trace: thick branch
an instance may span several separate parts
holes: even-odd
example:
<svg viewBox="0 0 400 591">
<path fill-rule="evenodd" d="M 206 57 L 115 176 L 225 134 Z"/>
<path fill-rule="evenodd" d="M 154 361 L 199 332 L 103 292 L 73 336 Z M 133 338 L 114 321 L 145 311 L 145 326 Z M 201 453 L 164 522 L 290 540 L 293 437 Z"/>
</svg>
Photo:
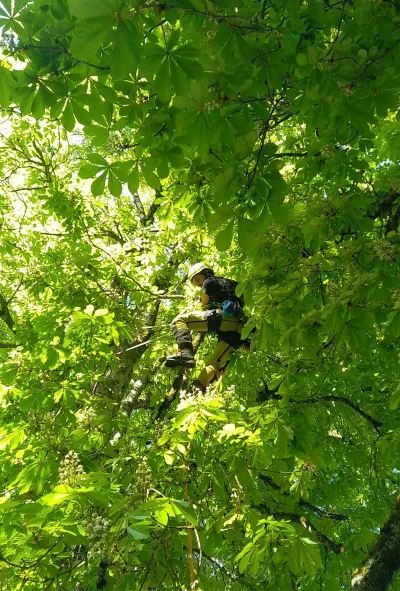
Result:
<svg viewBox="0 0 400 591">
<path fill-rule="evenodd" d="M 121 411 L 128 416 L 130 416 L 133 410 L 140 408 L 148 408 L 149 404 L 149 400 L 146 398 L 139 399 L 139 398 L 149 383 L 151 378 L 147 375 L 142 378 L 136 381 L 132 389 L 124 399 L 121 404 Z"/>
<path fill-rule="evenodd" d="M 25 51 L 32 49 L 36 50 L 35 49 L 43 51 L 48 51 L 52 52 L 52 51 L 65 54 L 72 58 L 72 54 L 69 51 L 62 47 L 45 46 L 29 45 L 25 45 L 21 48 Z M 83 60 L 77 59 L 76 63 L 73 64 L 69 69 L 71 69 L 80 63 L 84 64 L 102 71 L 106 71 L 110 70 L 110 66 L 100 66 Z"/>
<path fill-rule="evenodd" d="M 247 582 L 244 577 L 240 575 L 230 571 L 218 559 L 207 554 L 203 550 L 201 556 L 214 565 L 212 568 L 217 567 L 221 570 L 222 573 L 235 582 L 240 582 L 241 585 L 252 590 L 254 588 L 252 584 Z M 199 550 L 194 549 L 193 551 L 195 555 L 200 555 Z"/>
<path fill-rule="evenodd" d="M 299 523 L 322 544 L 326 547 L 326 549 L 336 554 L 340 554 L 344 552 L 344 546 L 336 543 L 318 530 L 308 519 L 303 516 L 298 516 L 298 523 Z"/>
<path fill-rule="evenodd" d="M 172 387 L 164 400 L 158 408 L 155 415 L 155 420 L 159 420 L 163 418 L 166 414 L 173 403 L 177 398 L 181 389 L 182 389 L 186 370 L 184 367 L 179 372 L 173 383 Z M 196 353 L 200 345 L 204 339 L 206 333 L 201 333 L 194 345 L 194 352 Z"/>
<path fill-rule="evenodd" d="M 332 520 L 341 521 L 345 521 L 349 518 L 346 515 L 334 513 L 328 510 L 326 511 L 314 506 L 310 503 L 304 499 L 300 499 L 298 504 L 306 508 L 310 511 L 314 513 L 321 518 L 327 518 Z"/>
<path fill-rule="evenodd" d="M 149 207 L 148 212 L 146 213 L 142 202 L 137 192 L 132 196 L 132 200 L 135 207 L 139 215 L 140 221 L 143 226 L 147 225 L 150 222 L 154 222 L 154 217 L 157 210 L 160 206 L 160 202 L 159 199 L 161 195 L 161 191 L 156 191 L 156 196 L 155 198 Z"/>
<path fill-rule="evenodd" d="M 255 30 L 262 31 L 268 31 L 277 30 L 272 27 L 259 23 L 254 23 L 247 19 L 243 17 L 236 15 L 224 15 L 213 13 L 200 11 L 190 7 L 180 7 L 167 6 L 168 10 L 173 10 L 190 12 L 218 22 L 226 21 L 231 25 L 237 26 L 238 28 Z M 156 7 L 158 5 L 143 5 L 142 8 L 152 7 Z M 159 5 L 158 8 L 162 8 Z M 235 25 L 236 22 L 239 25 Z"/>
<path fill-rule="evenodd" d="M 393 230 L 397 231 L 397 229 L 400 219 L 400 208 L 394 212 L 392 211 L 400 195 L 397 191 L 393 191 L 385 197 L 376 202 L 373 207 L 367 212 L 366 216 L 372 219 L 381 218 L 388 216 L 388 220 L 386 230 L 388 232 Z"/>
<path fill-rule="evenodd" d="M 340 554 L 344 552 L 344 547 L 340 544 L 338 544 L 319 531 L 306 517 L 296 513 L 274 511 L 263 505 L 257 505 L 255 508 L 273 517 L 278 520 L 288 520 L 301 525 L 322 544 L 324 545 L 327 550 L 336 554 Z"/>
<path fill-rule="evenodd" d="M 379 428 L 384 424 L 375 419 L 370 415 L 357 406 L 357 405 L 350 400 L 346 398 L 338 396 L 322 396 L 320 397 L 314 397 L 306 400 L 300 401 L 291 400 L 293 401 L 291 402 L 307 404 L 311 404 L 321 402 L 340 402 L 348 406 L 354 410 L 359 414 L 365 419 L 372 424 L 376 431 L 380 434 Z"/>
<path fill-rule="evenodd" d="M 383 426 L 383 423 L 377 420 L 359 407 L 355 403 L 348 399 L 340 396 L 335 396 L 317 396 L 304 400 L 298 400 L 290 399 L 290 403 L 299 404 L 313 404 L 321 402 L 340 402 L 348 406 L 363 417 L 365 419 L 374 427 L 378 434 L 380 434 L 379 428 Z M 282 398 L 277 392 L 279 386 L 275 389 L 269 390 L 267 384 L 264 389 L 258 393 L 256 399 L 261 403 L 273 399 L 279 400 Z"/>
<path fill-rule="evenodd" d="M 160 206 L 160 203 L 158 202 L 158 198 L 160 194 L 161 193 L 157 191 L 156 193 L 156 197 L 150 206 L 146 217 L 146 223 L 150 222 L 153 223 L 154 221 L 154 217 L 156 212 Z"/>
<path fill-rule="evenodd" d="M 141 200 L 138 194 L 139 193 L 136 193 L 132 195 L 132 201 L 138 213 L 141 223 L 144 225 L 146 221 L 146 216 L 144 208 Z"/>
<path fill-rule="evenodd" d="M 125 397 L 129 391 L 133 370 L 136 364 L 145 352 L 153 334 L 159 309 L 160 303 L 158 300 L 155 304 L 146 321 L 152 327 L 146 334 L 141 336 L 132 346 L 120 352 L 119 359 L 120 360 L 117 368 L 111 371 L 107 378 L 103 383 L 99 383 L 96 391 L 101 395 L 105 394 L 116 400 L 121 404 Z"/>
<path fill-rule="evenodd" d="M 14 332 L 14 321 L 11 316 L 11 314 L 9 310 L 8 303 L 4 297 L 0 292 L 0 317 L 3 320 L 10 330 Z"/>
<path fill-rule="evenodd" d="M 326 518 L 338 521 L 345 521 L 348 519 L 346 515 L 334 513 L 328 510 L 324 510 L 319 508 L 304 500 L 303 498 L 298 501 L 298 505 L 306 508 L 310 511 L 316 515 L 321 518 Z M 282 491 L 281 487 L 270 477 L 267 475 L 259 474 L 259 478 L 274 490 L 282 492 L 283 496 L 289 496 L 289 493 L 286 491 Z"/>
<path fill-rule="evenodd" d="M 365 558 L 360 568 L 353 574 L 351 582 L 352 588 L 358 591 L 385 591 L 390 585 L 395 574 L 400 568 L 400 497 L 399 497 L 385 524 L 382 528 L 371 549 Z"/>
<path fill-rule="evenodd" d="M 105 588 L 107 583 L 106 577 L 107 573 L 108 565 L 109 567 L 107 560 L 102 559 L 99 565 L 99 567 L 98 578 L 96 588 L 97 590 L 101 590 Z"/>
<path fill-rule="evenodd" d="M 306 157 L 308 156 L 308 152 L 299 153 L 293 152 L 281 152 L 283 153 L 278 153 L 273 156 L 273 158 L 293 157 Z"/>
</svg>

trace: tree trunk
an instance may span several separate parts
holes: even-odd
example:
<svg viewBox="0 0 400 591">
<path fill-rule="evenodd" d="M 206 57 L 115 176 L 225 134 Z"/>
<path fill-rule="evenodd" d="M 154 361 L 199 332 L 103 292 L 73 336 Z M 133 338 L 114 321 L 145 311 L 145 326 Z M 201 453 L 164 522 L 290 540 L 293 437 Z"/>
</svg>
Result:
<svg viewBox="0 0 400 591">
<path fill-rule="evenodd" d="M 397 501 L 381 531 L 359 569 L 353 575 L 351 583 L 353 589 L 357 591 L 385 591 L 390 585 L 395 574 L 400 568 L 400 496 Z"/>
</svg>

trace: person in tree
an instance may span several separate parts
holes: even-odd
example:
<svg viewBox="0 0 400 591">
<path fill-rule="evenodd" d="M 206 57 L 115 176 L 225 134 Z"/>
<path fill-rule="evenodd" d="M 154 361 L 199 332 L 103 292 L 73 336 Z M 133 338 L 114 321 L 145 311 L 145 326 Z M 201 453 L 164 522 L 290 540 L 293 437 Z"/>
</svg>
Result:
<svg viewBox="0 0 400 591">
<path fill-rule="evenodd" d="M 179 315 L 171 322 L 171 328 L 179 348 L 179 353 L 166 357 L 165 366 L 170 367 L 184 366 L 190 368 L 195 366 L 194 352 L 191 335 L 191 331 L 217 333 L 218 340 L 215 349 L 197 379 L 196 384 L 203 390 L 216 378 L 220 377 L 222 371 L 227 364 L 233 351 L 243 345 L 241 338 L 241 332 L 245 322 L 243 311 L 244 300 L 236 295 L 236 281 L 215 275 L 214 271 L 203 263 L 198 263 L 190 268 L 188 278 L 194 285 L 202 289 L 202 306 L 205 310 L 197 310 Z"/>
</svg>

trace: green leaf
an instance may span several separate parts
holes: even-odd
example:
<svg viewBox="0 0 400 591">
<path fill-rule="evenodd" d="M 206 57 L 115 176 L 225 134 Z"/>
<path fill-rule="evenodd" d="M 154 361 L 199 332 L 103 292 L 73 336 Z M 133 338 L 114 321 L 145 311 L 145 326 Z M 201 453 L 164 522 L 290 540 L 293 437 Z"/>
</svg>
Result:
<svg viewBox="0 0 400 591">
<path fill-rule="evenodd" d="M 106 170 L 94 180 L 91 186 L 91 191 L 94 196 L 97 196 L 102 195 L 105 189 L 105 184 L 107 176 L 107 170 Z"/>
<path fill-rule="evenodd" d="M 57 98 L 55 94 L 44 84 L 40 84 L 39 89 L 42 95 L 43 101 L 46 107 L 50 107 L 54 106 L 57 102 Z"/>
<path fill-rule="evenodd" d="M 142 164 L 141 169 L 144 178 L 146 182 L 149 187 L 155 190 L 160 190 L 161 186 L 160 181 L 156 174 L 150 170 L 148 166 Z"/>
<path fill-rule="evenodd" d="M 277 144 L 269 142 L 265 143 L 262 149 L 262 155 L 265 156 L 272 156 L 277 152 L 278 148 Z"/>
<path fill-rule="evenodd" d="M 116 175 L 110 169 L 108 179 L 108 188 L 110 192 L 113 196 L 118 197 L 121 195 L 122 191 L 122 186 L 121 182 L 117 179 Z"/>
<path fill-rule="evenodd" d="M 154 89 L 157 94 L 158 98 L 163 101 L 169 101 L 171 94 L 171 83 L 169 65 L 169 58 L 165 57 L 162 62 L 159 70 L 155 78 L 154 85 Z"/>
<path fill-rule="evenodd" d="M 197 516 L 195 510 L 191 507 L 187 501 L 176 500 L 172 501 L 171 499 L 171 504 L 173 504 L 176 510 L 179 514 L 183 515 L 186 520 L 193 525 L 196 526 L 198 525 L 198 521 Z"/>
<path fill-rule="evenodd" d="M 175 168 L 181 168 L 184 164 L 184 159 L 183 152 L 182 148 L 178 146 L 175 146 L 168 151 L 167 156 L 169 160 L 171 165 Z"/>
<path fill-rule="evenodd" d="M 268 338 L 268 323 L 264 320 L 262 320 L 261 324 L 258 330 L 257 331 L 257 350 L 263 351 L 267 348 Z"/>
<path fill-rule="evenodd" d="M 41 119 L 44 114 L 45 110 L 45 106 L 42 95 L 39 88 L 38 89 L 32 102 L 31 111 L 32 115 L 38 120 Z"/>
<path fill-rule="evenodd" d="M 63 110 L 65 103 L 65 99 L 61 99 L 51 108 L 50 113 L 51 118 L 55 119 L 59 119 L 58 118 Z"/>
<path fill-rule="evenodd" d="M 238 220 L 238 238 L 239 244 L 243 250 L 248 251 L 254 249 L 255 245 L 255 233 L 256 227 L 254 223 L 246 218 L 240 217 Z"/>
<path fill-rule="evenodd" d="M 93 152 L 94 153 L 90 153 L 87 155 L 87 159 L 92 163 L 97 165 L 101 167 L 108 167 L 108 164 L 105 158 L 101 155 Z"/>
<path fill-rule="evenodd" d="M 133 162 L 131 161 L 121 161 L 115 162 L 110 165 L 110 169 L 120 181 L 124 183 L 128 181 L 130 170 L 131 172 Z"/>
<path fill-rule="evenodd" d="M 168 465 L 173 465 L 177 457 L 176 454 L 175 454 L 169 450 L 166 450 L 163 455 L 165 463 Z"/>
<path fill-rule="evenodd" d="M 282 225 L 287 225 L 289 218 L 290 209 L 288 204 L 277 205 L 270 202 L 269 206 L 272 216 L 275 222 Z"/>
<path fill-rule="evenodd" d="M 130 75 L 134 76 L 136 71 L 136 63 L 135 56 L 133 52 L 133 48 L 129 40 L 130 32 L 125 25 L 124 21 L 120 21 L 116 33 L 116 40 L 114 44 L 114 48 L 111 54 L 110 59 L 111 73 L 115 79 L 122 79 Z"/>
<path fill-rule="evenodd" d="M 0 105 L 3 107 L 8 107 L 10 103 L 11 99 L 11 83 L 12 83 L 10 74 L 8 70 L 2 66 L 0 66 Z"/>
<path fill-rule="evenodd" d="M 229 249 L 232 241 L 233 236 L 234 220 L 233 220 L 227 224 L 227 225 L 223 230 L 218 233 L 215 239 L 215 243 L 218 250 L 225 251 Z"/>
<path fill-rule="evenodd" d="M 73 108 L 73 112 L 76 119 L 81 125 L 87 125 L 91 124 L 92 120 L 92 118 L 89 112 L 76 100 L 75 100 L 72 96 L 70 101 Z"/>
<path fill-rule="evenodd" d="M 18 448 L 25 439 L 25 432 L 22 428 L 17 428 L 6 434 L 0 434 L 0 450 L 4 450 L 6 447 L 10 447 L 11 450 Z"/>
<path fill-rule="evenodd" d="M 128 182 L 128 187 L 132 195 L 133 195 L 137 192 L 139 185 L 139 171 L 137 166 L 135 166 L 132 170 L 131 174 L 129 175 Z"/>
<path fill-rule="evenodd" d="M 109 32 L 110 22 L 110 18 L 107 16 L 98 16 L 94 22 L 92 19 L 80 22 L 81 28 L 77 29 L 76 33 L 71 41 L 70 50 L 72 55 L 78 59 L 91 60 L 95 60 L 98 52 L 103 42 L 105 35 Z"/>
<path fill-rule="evenodd" d="M 389 399 L 389 407 L 392 411 L 393 410 L 397 409 L 400 405 L 400 386 L 398 386 L 394 392 L 391 395 Z"/>
<path fill-rule="evenodd" d="M 52 493 L 45 495 L 40 499 L 40 503 L 45 505 L 54 506 L 73 499 L 79 495 L 79 491 L 67 485 L 63 484 L 54 488 Z"/>
<path fill-rule="evenodd" d="M 296 57 L 296 59 L 297 63 L 301 66 L 305 66 L 308 64 L 308 60 L 307 56 L 303 53 L 298 53 Z"/>
<path fill-rule="evenodd" d="M 221 208 L 217 209 L 209 218 L 208 223 L 208 227 L 210 232 L 214 232 L 220 228 L 225 222 L 227 222 L 232 215 L 232 210 L 229 208 L 227 212 Z"/>
<path fill-rule="evenodd" d="M 146 539 L 150 537 L 149 531 L 143 530 L 139 530 L 128 527 L 127 530 L 129 534 L 133 537 L 133 539 L 137 541 Z"/>
<path fill-rule="evenodd" d="M 97 175 L 101 169 L 100 169 L 98 165 L 92 164 L 85 164 L 80 168 L 79 172 L 79 176 L 84 179 L 92 178 L 93 177 Z"/>
<path fill-rule="evenodd" d="M 97 16 L 108 15 L 113 18 L 113 2 L 110 0 L 67 0 L 68 6 L 71 14 L 79 19 L 92 18 Z"/>
<path fill-rule="evenodd" d="M 72 132 L 75 126 L 75 119 L 72 107 L 70 100 L 67 104 L 61 117 L 61 122 L 63 126 L 66 130 Z"/>
<path fill-rule="evenodd" d="M 66 17 L 68 16 L 68 8 L 66 3 L 65 0 L 52 0 L 51 3 L 51 12 L 54 17 L 59 20 L 61 20 Z"/>
<path fill-rule="evenodd" d="M 108 139 L 109 135 L 109 130 L 105 127 L 98 125 L 92 124 L 84 127 L 84 132 L 92 137 L 92 145 L 98 146 L 103 144 Z"/>
<path fill-rule="evenodd" d="M 173 58 L 176 63 L 181 70 L 185 73 L 185 75 L 194 80 L 200 80 L 203 76 L 204 72 L 202 67 L 197 61 L 184 58 L 185 57 L 180 57 L 178 53 L 174 51 Z"/>
<path fill-rule="evenodd" d="M 179 40 L 181 32 L 180 29 L 177 29 L 173 31 L 172 32 L 168 38 L 166 45 L 166 49 L 169 51 L 174 48 L 177 44 Z"/>
</svg>

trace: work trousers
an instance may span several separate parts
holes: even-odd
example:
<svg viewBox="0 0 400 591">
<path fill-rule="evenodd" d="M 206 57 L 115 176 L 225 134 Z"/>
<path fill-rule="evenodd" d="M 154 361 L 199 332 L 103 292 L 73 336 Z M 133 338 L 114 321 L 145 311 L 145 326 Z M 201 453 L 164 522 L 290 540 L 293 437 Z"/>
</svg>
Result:
<svg viewBox="0 0 400 591">
<path fill-rule="evenodd" d="M 211 383 L 217 373 L 224 369 L 230 358 L 233 351 L 239 347 L 241 343 L 240 339 L 242 330 L 245 322 L 243 319 L 223 315 L 221 310 L 201 311 L 201 310 L 178 315 L 171 324 L 171 328 L 178 344 L 179 349 L 193 349 L 191 331 L 216 333 L 218 337 L 218 342 L 212 355 L 207 359 L 205 367 L 200 374 L 197 379 L 201 383 L 206 386 Z"/>
</svg>

